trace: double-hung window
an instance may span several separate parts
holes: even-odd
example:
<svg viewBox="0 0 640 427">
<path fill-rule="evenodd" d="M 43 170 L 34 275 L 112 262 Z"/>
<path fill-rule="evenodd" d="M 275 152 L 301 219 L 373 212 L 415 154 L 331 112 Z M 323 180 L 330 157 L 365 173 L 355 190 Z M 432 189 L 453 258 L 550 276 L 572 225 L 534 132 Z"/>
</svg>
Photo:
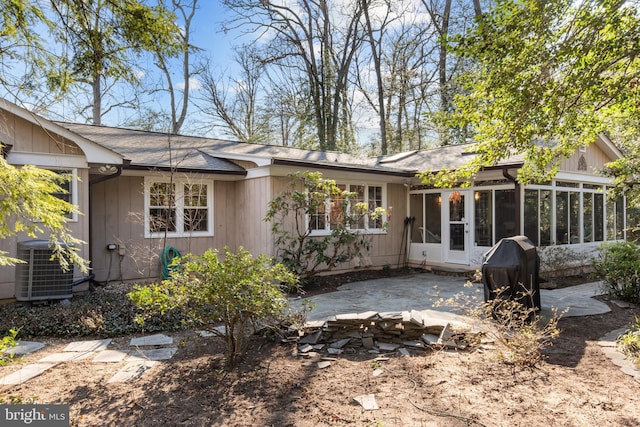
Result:
<svg viewBox="0 0 640 427">
<path fill-rule="evenodd" d="M 213 180 L 183 179 L 163 180 L 151 178 L 146 178 L 145 183 L 145 237 L 162 237 L 166 234 L 171 237 L 192 236 L 213 236 Z"/>
<path fill-rule="evenodd" d="M 77 170 L 65 170 L 51 169 L 52 171 L 69 178 L 57 183 L 61 191 L 52 193 L 53 196 L 70 204 L 76 206 L 78 205 L 77 194 Z M 73 222 L 78 220 L 78 212 L 70 212 L 66 215 L 69 220 Z"/>
<path fill-rule="evenodd" d="M 379 216 L 373 215 L 376 209 L 384 206 L 386 194 L 386 187 L 381 185 L 352 184 L 338 183 L 337 186 L 341 191 L 353 193 L 354 197 L 347 201 L 341 194 L 320 202 L 315 210 L 309 214 L 308 219 L 309 228 L 313 234 L 320 234 L 329 233 L 336 228 L 346 223 L 349 229 L 354 230 L 372 232 L 383 232 L 385 220 L 383 215 Z M 346 215 L 350 218 L 349 222 L 344 220 L 346 206 Z M 363 214 L 362 207 L 366 207 L 366 213 Z"/>
</svg>

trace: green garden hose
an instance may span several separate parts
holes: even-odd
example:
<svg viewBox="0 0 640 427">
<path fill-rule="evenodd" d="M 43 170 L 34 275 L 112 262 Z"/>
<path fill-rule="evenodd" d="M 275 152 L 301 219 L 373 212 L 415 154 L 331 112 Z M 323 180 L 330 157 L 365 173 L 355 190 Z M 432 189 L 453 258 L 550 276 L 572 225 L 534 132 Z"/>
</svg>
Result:
<svg viewBox="0 0 640 427">
<path fill-rule="evenodd" d="M 177 264 L 173 264 L 174 259 L 181 256 L 179 252 L 176 248 L 170 246 L 166 246 L 163 251 L 161 260 L 162 270 L 161 274 L 163 280 L 169 280 L 172 271 L 180 266 Z"/>
</svg>

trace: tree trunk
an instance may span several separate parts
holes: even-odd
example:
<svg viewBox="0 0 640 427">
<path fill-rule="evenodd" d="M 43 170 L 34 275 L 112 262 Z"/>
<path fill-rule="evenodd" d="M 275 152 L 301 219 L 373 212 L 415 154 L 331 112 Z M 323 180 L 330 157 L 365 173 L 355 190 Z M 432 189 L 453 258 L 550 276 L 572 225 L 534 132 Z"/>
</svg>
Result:
<svg viewBox="0 0 640 427">
<path fill-rule="evenodd" d="M 381 143 L 381 154 L 384 155 L 388 154 L 387 135 L 386 125 L 385 102 L 384 88 L 382 76 L 380 56 L 377 49 L 380 46 L 379 42 L 377 46 L 374 39 L 373 30 L 369 13 L 369 8 L 370 2 L 363 0 L 362 3 L 362 8 L 366 24 L 366 29 L 369 42 L 376 75 L 378 107 L 378 109 Z"/>
</svg>

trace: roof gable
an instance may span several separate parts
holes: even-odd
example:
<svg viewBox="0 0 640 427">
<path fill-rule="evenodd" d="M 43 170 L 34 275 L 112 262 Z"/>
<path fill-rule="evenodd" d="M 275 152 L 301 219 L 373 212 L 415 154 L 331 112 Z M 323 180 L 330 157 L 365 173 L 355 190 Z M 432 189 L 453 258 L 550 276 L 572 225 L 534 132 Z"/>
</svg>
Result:
<svg viewBox="0 0 640 427">
<path fill-rule="evenodd" d="M 76 144 L 82 151 L 88 163 L 122 165 L 124 158 L 114 151 L 109 149 L 68 130 L 61 126 L 38 115 L 14 104 L 4 99 L 0 98 L 0 110 L 4 110 L 8 113 L 18 117 L 47 131 L 58 135 Z"/>
</svg>

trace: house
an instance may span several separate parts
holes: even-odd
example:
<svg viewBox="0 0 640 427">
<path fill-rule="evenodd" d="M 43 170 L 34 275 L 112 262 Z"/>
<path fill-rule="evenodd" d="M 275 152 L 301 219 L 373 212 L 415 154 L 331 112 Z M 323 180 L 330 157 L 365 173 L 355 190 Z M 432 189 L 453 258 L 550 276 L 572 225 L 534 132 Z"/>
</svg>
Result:
<svg viewBox="0 0 640 427">
<path fill-rule="evenodd" d="M 72 172 L 71 199 L 83 212 L 68 223 L 75 235 L 86 243 L 80 253 L 90 260 L 95 280 L 102 283 L 118 280 L 155 280 L 159 275 L 162 249 L 170 245 L 183 253 L 203 253 L 206 249 L 243 246 L 254 253 L 275 254 L 274 241 L 270 226 L 264 220 L 269 201 L 287 188 L 290 172 L 319 171 L 373 206 L 392 208 L 393 216 L 384 230 L 378 221 L 364 221 L 361 232 L 369 234 L 372 241 L 368 255 L 343 268 L 395 266 L 399 264 L 479 266 L 483 253 L 502 237 L 525 233 L 540 246 L 566 247 L 579 253 L 596 249 L 600 241 L 624 239 L 624 203 L 606 201 L 608 179 L 597 173 L 600 166 L 622 155 L 605 135 L 564 162 L 562 170 L 550 184 L 522 187 L 513 178 L 522 163 L 514 158 L 479 173 L 471 188 L 437 189 L 422 185 L 415 176 L 418 171 L 460 165 L 470 157 L 469 146 L 454 146 L 398 154 L 381 158 L 363 158 L 344 154 L 89 125 L 52 122 L 2 100 L 0 104 L 0 142 L 7 146 L 7 160 L 14 165 L 28 164 Z M 14 267 L 1 267 L 0 272 L 0 298 L 11 298 L 14 293 Z M 330 234 L 331 220 L 308 221 L 314 235 Z M 0 242 L 0 249 L 16 254 L 16 245 L 24 236 Z M 331 215 L 328 207 L 316 217 Z"/>
</svg>

